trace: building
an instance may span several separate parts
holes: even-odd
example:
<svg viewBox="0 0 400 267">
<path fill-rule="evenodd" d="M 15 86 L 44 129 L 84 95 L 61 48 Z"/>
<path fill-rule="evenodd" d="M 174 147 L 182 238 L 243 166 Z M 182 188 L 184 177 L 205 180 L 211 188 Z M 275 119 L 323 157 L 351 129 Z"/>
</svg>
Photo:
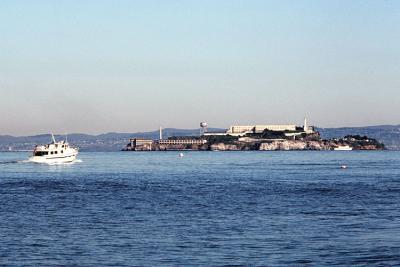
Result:
<svg viewBox="0 0 400 267">
<path fill-rule="evenodd" d="M 313 126 L 308 126 L 307 119 L 308 118 L 304 118 L 304 124 L 303 129 L 305 133 L 310 134 L 315 133 L 315 131 Z"/>
<path fill-rule="evenodd" d="M 202 139 L 184 138 L 179 138 L 177 139 L 164 139 L 156 141 L 158 144 L 163 145 L 202 145 L 208 142 L 207 141 L 207 140 Z"/>
<path fill-rule="evenodd" d="M 149 139 L 139 138 L 131 138 L 130 137 L 128 146 L 129 150 L 151 150 L 154 141 Z"/>
<path fill-rule="evenodd" d="M 203 135 L 209 136 L 216 135 L 214 136 L 220 135 L 243 136 L 247 134 L 255 133 L 262 134 L 265 130 L 282 132 L 286 132 L 287 136 L 299 135 L 303 133 L 310 134 L 315 133 L 314 127 L 308 125 L 305 117 L 303 127 L 299 127 L 294 124 L 267 124 L 263 125 L 259 124 L 249 125 L 234 125 L 230 126 L 226 132 L 211 133 L 204 133 Z"/>
<path fill-rule="evenodd" d="M 294 124 L 285 124 L 281 125 L 248 125 L 242 126 L 244 125 L 238 125 L 230 126 L 230 127 L 226 133 L 227 135 L 240 136 L 244 135 L 248 133 L 261 133 L 266 130 L 275 131 L 296 131 L 296 125 Z"/>
</svg>

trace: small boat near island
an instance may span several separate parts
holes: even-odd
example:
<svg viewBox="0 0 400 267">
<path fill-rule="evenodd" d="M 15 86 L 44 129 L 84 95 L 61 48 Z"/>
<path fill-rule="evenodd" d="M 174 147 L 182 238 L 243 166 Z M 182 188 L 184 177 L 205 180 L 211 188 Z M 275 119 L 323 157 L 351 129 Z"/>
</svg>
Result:
<svg viewBox="0 0 400 267">
<path fill-rule="evenodd" d="M 340 145 L 336 147 L 333 149 L 336 151 L 350 151 L 354 149 L 348 145 Z"/>
<path fill-rule="evenodd" d="M 33 151 L 33 156 L 29 158 L 29 161 L 37 163 L 46 163 L 51 164 L 68 163 L 73 162 L 78 154 L 78 148 L 74 148 L 69 146 L 67 140 L 63 141 L 56 142 L 53 133 L 52 136 L 52 143 L 45 145 L 37 145 Z"/>
</svg>

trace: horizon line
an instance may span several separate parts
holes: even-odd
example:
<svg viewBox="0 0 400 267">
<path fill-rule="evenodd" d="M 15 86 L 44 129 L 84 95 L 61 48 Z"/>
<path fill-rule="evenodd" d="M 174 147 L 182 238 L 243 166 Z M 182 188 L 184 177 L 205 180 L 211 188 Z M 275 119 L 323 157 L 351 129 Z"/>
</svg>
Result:
<svg viewBox="0 0 400 267">
<path fill-rule="evenodd" d="M 53 135 L 61 136 L 79 134 L 87 135 L 96 136 L 107 134 L 131 134 L 155 132 L 159 132 L 159 128 L 154 130 L 150 130 L 126 132 L 110 131 L 108 132 L 94 133 L 76 132 L 60 134 L 55 134 Z M 312 126 L 321 129 L 336 129 L 357 128 L 377 127 L 392 126 L 394 127 L 399 126 L 400 128 L 400 123 L 398 124 L 380 124 L 374 125 L 352 126 L 348 126 L 330 127 L 326 127 Z M 45 135 L 50 135 L 53 133 L 38 133 L 36 134 L 28 134 L 22 135 L 16 134 L 18 135 L 10 134 L 0 134 L 0 136 L 22 137 L 27 137 Z M 172 129 L 177 130 L 197 130 L 201 128 L 183 128 L 167 127 L 162 129 L 165 130 Z M 226 129 L 228 128 L 218 127 L 211 127 L 208 129 Z"/>
</svg>

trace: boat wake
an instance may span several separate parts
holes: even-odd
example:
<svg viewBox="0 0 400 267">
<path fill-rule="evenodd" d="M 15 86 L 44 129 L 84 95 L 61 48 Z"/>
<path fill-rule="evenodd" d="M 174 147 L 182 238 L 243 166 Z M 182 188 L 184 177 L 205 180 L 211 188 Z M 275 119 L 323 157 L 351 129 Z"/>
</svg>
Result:
<svg viewBox="0 0 400 267">
<path fill-rule="evenodd" d="M 0 165 L 13 164 L 29 163 L 31 161 L 27 160 L 7 160 L 5 161 L 0 161 Z"/>
<path fill-rule="evenodd" d="M 17 160 L 11 160 L 9 161 L 0 161 L 0 165 L 11 164 L 16 164 L 21 162 Z"/>
<path fill-rule="evenodd" d="M 0 165 L 18 164 L 24 164 L 28 163 L 30 164 L 34 163 L 38 164 L 37 162 L 34 162 L 28 159 L 26 160 L 10 160 L 0 161 Z M 76 159 L 70 162 L 58 163 L 49 163 L 45 162 L 43 163 L 39 163 L 39 164 L 54 165 L 71 165 L 76 163 L 80 163 L 83 162 L 83 161 L 79 159 Z"/>
</svg>

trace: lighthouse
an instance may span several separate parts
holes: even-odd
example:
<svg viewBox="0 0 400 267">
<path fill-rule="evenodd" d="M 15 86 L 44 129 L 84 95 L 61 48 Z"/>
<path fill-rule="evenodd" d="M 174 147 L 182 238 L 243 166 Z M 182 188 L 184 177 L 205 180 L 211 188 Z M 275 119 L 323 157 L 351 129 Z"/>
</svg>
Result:
<svg viewBox="0 0 400 267">
<path fill-rule="evenodd" d="M 305 116 L 304 121 L 303 131 L 308 134 L 313 134 L 314 132 L 314 127 L 308 125 L 308 122 L 306 117 Z"/>
<path fill-rule="evenodd" d="M 304 129 L 303 127 L 305 133 L 306 132 L 308 131 L 307 119 L 305 116 L 304 121 Z"/>
<path fill-rule="evenodd" d="M 159 128 L 159 140 L 162 140 L 163 139 L 163 135 L 162 130 L 163 130 L 161 126 Z"/>
</svg>

